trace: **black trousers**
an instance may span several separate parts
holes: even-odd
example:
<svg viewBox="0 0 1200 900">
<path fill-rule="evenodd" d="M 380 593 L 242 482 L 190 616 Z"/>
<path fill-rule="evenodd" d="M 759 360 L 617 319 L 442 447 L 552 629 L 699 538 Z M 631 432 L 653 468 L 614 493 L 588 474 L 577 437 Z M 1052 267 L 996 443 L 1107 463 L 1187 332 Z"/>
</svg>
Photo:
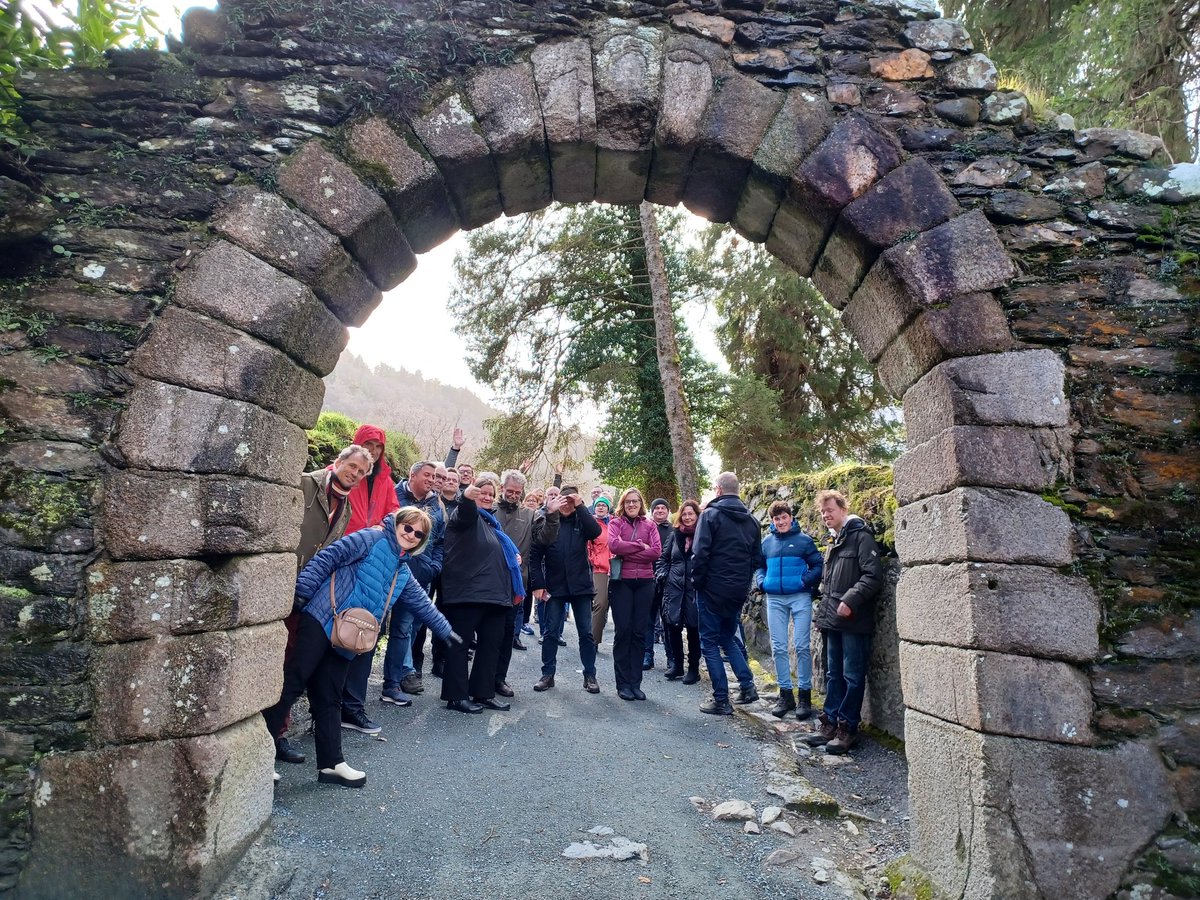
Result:
<svg viewBox="0 0 1200 900">
<path fill-rule="evenodd" d="M 639 688 L 642 683 L 646 630 L 650 620 L 650 609 L 654 599 L 655 587 L 654 578 L 638 579 L 619 579 L 610 583 L 609 592 L 610 610 L 615 630 L 612 653 L 615 681 L 618 690 Z"/>
<path fill-rule="evenodd" d="M 469 604 L 448 604 L 443 611 L 456 633 L 462 637 L 464 643 L 451 645 L 446 649 L 442 683 L 441 699 L 446 701 L 494 698 L 501 641 L 507 640 L 511 646 L 512 635 L 510 618 L 506 629 L 507 610 L 499 604 Z M 474 660 L 468 677 L 468 647 L 473 637 L 476 643 Z"/>
<path fill-rule="evenodd" d="M 686 660 L 686 671 L 698 671 L 700 658 L 700 645 L 698 627 L 675 625 L 666 622 L 665 627 L 666 638 L 669 644 L 675 670 L 683 670 L 685 666 L 685 658 L 683 654 L 683 634 L 686 629 L 688 650 Z"/>
<path fill-rule="evenodd" d="M 506 682 L 513 651 L 514 634 L 518 617 L 522 615 L 523 606 L 518 605 L 509 607 L 505 614 L 505 627 L 508 639 L 501 642 L 497 661 L 495 681 L 497 686 Z"/>
<path fill-rule="evenodd" d="M 285 664 L 283 688 L 278 702 L 263 712 L 269 732 L 273 735 L 279 734 L 294 702 L 307 690 L 314 727 L 318 769 L 331 768 L 344 761 L 341 743 L 341 696 L 350 660 L 335 652 L 321 624 L 309 614 L 300 614 L 292 654 Z"/>
</svg>

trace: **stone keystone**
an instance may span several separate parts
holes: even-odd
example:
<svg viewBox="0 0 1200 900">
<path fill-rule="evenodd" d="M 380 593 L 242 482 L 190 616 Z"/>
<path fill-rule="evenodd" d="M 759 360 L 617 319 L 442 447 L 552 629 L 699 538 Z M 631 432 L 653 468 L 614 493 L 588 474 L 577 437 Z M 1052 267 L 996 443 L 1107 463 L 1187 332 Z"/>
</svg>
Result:
<svg viewBox="0 0 1200 900">
<path fill-rule="evenodd" d="M 361 181 L 348 166 L 313 140 L 284 163 L 279 175 L 280 192 L 339 238 L 380 290 L 387 291 L 402 281 L 416 268 L 415 256 L 384 200 Z"/>
<path fill-rule="evenodd" d="M 532 66 L 526 63 L 497 69 L 485 68 L 470 77 L 467 86 L 467 93 L 495 162 L 503 208 L 506 215 L 512 216 L 543 208 L 551 202 L 550 168 L 545 133 Z"/>
<path fill-rule="evenodd" d="M 995 231 L 982 211 L 975 210 L 957 217 L 885 252 L 885 259 L 916 299 L 926 306 L 946 302 L 958 296 L 975 292 L 988 291 L 1007 285 L 1017 270 Z"/>
<path fill-rule="evenodd" d="M 904 396 L 905 423 L 909 442 L 915 445 L 925 442 L 938 432 L 953 425 L 979 424 L 1020 425 L 1031 427 L 1061 427 L 1068 424 L 1070 412 L 1065 397 L 1065 368 L 1060 358 L 1051 350 L 1032 350 L 969 357 L 943 362 L 920 379 Z"/>
<path fill-rule="evenodd" d="M 412 249 L 417 253 L 424 253 L 459 231 L 459 222 L 440 171 L 416 137 L 406 128 L 397 133 L 384 119 L 372 118 L 351 127 L 349 134 L 348 146 L 351 159 L 373 167 L 385 199 L 399 223 Z"/>
<path fill-rule="evenodd" d="M 1091 744 L 1094 739 L 1091 727 L 1093 704 L 1090 682 L 1084 673 L 1069 663 L 967 649 L 901 642 L 901 676 L 906 707 L 983 732 L 1071 744 Z"/>
<path fill-rule="evenodd" d="M 635 206 L 643 200 L 649 169 L 653 134 L 660 107 L 664 33 L 649 27 L 612 26 L 597 33 L 593 40 L 598 155 L 597 164 L 597 201 Z"/>
<path fill-rule="evenodd" d="M 1064 511 L 1037 496 L 1020 491 L 983 488 L 957 488 L 945 494 L 931 497 L 900 507 L 895 517 L 896 550 L 905 565 L 967 561 L 1018 563 L 1054 566 L 1066 565 L 1073 561 L 1070 521 Z"/>
<path fill-rule="evenodd" d="M 456 94 L 446 98 L 427 114 L 412 121 L 411 127 L 441 171 L 457 212 L 457 218 L 464 228 L 472 230 L 501 216 L 502 208 L 496 171 L 487 142 L 463 98 Z"/>
<path fill-rule="evenodd" d="M 238 245 L 309 286 L 345 324 L 357 326 L 363 324 L 369 314 L 382 299 L 381 293 L 341 246 L 337 239 L 307 215 L 291 208 L 278 196 L 251 190 L 238 190 L 230 204 L 215 220 L 216 230 Z"/>
<path fill-rule="evenodd" d="M 541 44 L 533 51 L 531 58 L 548 148 L 553 196 L 558 202 L 591 202 L 595 196 L 597 123 L 591 49 L 587 41 L 577 39 L 562 42 Z"/>
</svg>

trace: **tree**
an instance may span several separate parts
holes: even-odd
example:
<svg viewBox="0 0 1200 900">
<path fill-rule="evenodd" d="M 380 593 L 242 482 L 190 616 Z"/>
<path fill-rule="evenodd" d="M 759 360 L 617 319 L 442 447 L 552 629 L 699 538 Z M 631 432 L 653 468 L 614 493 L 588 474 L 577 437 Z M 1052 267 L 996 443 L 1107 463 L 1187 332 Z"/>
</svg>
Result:
<svg viewBox="0 0 1200 900">
<path fill-rule="evenodd" d="M 459 331 L 467 338 L 473 375 L 492 386 L 522 432 L 541 446 L 522 445 L 519 459 L 563 443 L 569 423 L 590 406 L 596 406 L 602 436 L 593 455 L 593 464 L 611 483 L 640 485 L 648 494 L 674 497 L 678 491 L 659 368 L 645 243 L 637 207 L 589 206 L 540 212 L 470 233 L 467 251 L 456 260 L 456 285 L 451 307 L 462 323 Z M 714 367 L 698 356 L 676 311 L 675 317 L 686 402 L 697 430 L 715 411 L 721 383 Z M 662 250 L 667 282 L 686 291 L 684 280 L 690 273 L 681 246 L 669 239 Z M 673 216 L 662 230 L 667 236 L 679 233 L 679 216 Z"/>
<path fill-rule="evenodd" d="M 1133 128 L 1161 136 L 1173 160 L 1193 159 L 1200 150 L 1200 0 L 946 0 L 943 5 L 946 15 L 963 20 L 981 49 L 1002 67 L 1049 94 L 1049 101 L 1056 110 L 1073 114 L 1080 126 L 1101 125 Z"/>
<path fill-rule="evenodd" d="M 890 397 L 832 309 L 813 285 L 757 245 L 747 244 L 717 225 L 707 230 L 694 256 L 710 272 L 707 290 L 721 318 L 716 337 L 734 375 L 711 438 L 727 467 L 736 468 L 742 475 L 763 476 L 785 470 L 815 470 L 843 460 L 875 462 L 894 458 L 900 447 L 902 427 Z"/>
</svg>

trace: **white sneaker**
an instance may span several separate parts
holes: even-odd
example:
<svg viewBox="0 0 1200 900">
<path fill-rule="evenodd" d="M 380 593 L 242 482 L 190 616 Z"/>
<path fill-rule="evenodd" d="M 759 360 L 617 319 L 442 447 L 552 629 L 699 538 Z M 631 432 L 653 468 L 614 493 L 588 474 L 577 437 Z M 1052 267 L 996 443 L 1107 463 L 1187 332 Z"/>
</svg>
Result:
<svg viewBox="0 0 1200 900">
<path fill-rule="evenodd" d="M 273 772 L 273 781 L 278 783 L 281 779 L 281 775 L 276 771 L 277 772 Z"/>
<path fill-rule="evenodd" d="M 319 782 L 339 784 L 343 786 L 360 788 L 366 783 L 366 773 L 352 768 L 343 761 L 334 767 L 321 769 L 318 775 Z"/>
</svg>

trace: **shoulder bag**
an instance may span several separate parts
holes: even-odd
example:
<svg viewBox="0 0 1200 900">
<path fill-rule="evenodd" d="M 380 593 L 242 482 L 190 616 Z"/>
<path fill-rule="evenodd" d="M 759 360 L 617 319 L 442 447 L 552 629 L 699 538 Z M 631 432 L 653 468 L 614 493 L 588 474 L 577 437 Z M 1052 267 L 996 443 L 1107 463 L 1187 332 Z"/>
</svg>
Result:
<svg viewBox="0 0 1200 900">
<path fill-rule="evenodd" d="M 376 644 L 382 624 L 369 610 L 359 607 L 351 608 L 339 613 L 336 606 L 335 593 L 335 585 L 336 571 L 330 576 L 330 600 L 332 612 L 331 642 L 334 648 L 346 650 L 358 655 L 372 651 Z M 385 614 L 391 603 L 392 594 L 399 572 L 398 567 L 390 586 L 384 609 Z"/>
</svg>

